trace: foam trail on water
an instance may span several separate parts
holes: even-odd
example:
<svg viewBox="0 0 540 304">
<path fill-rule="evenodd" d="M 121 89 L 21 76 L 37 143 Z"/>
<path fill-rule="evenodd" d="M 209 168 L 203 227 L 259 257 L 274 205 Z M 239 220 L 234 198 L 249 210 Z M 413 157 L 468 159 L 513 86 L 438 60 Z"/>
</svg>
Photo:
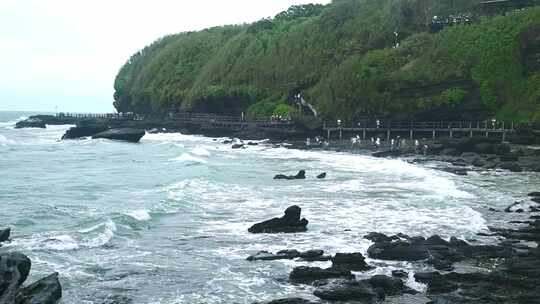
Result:
<svg viewBox="0 0 540 304">
<path fill-rule="evenodd" d="M 182 162 L 201 163 L 206 163 L 207 161 L 203 159 L 196 157 L 188 153 L 185 153 L 179 156 L 171 160 L 174 161 Z"/>
<path fill-rule="evenodd" d="M 13 140 L 9 139 L 4 136 L 0 134 L 0 146 L 14 145 L 17 143 Z"/>
<path fill-rule="evenodd" d="M 151 219 L 151 217 L 149 213 L 145 210 L 141 210 L 135 210 L 127 213 L 125 214 L 137 220 L 142 221 L 147 221 Z"/>
<path fill-rule="evenodd" d="M 192 148 L 191 153 L 198 156 L 209 157 L 211 155 L 209 151 L 201 147 L 197 147 L 193 149 Z"/>
</svg>

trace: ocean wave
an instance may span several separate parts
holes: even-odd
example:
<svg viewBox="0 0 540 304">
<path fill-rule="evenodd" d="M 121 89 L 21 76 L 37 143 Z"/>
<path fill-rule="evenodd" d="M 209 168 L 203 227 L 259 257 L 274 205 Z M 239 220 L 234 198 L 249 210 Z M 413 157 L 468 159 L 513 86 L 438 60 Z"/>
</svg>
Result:
<svg viewBox="0 0 540 304">
<path fill-rule="evenodd" d="M 9 121 L 1 122 L 0 123 L 0 128 L 2 128 L 13 129 L 15 126 L 17 122 L 28 119 L 28 117 L 26 116 L 22 116 L 18 118 L 19 119 Z"/>
<path fill-rule="evenodd" d="M 148 133 L 144 136 L 142 141 L 155 141 L 178 142 L 214 142 L 213 138 L 206 137 L 199 135 L 188 135 L 180 133 L 159 133 L 151 134 L 153 133 Z"/>
<path fill-rule="evenodd" d="M 0 134 L 0 146 L 16 145 L 16 141 L 9 139 L 4 136 Z"/>
<path fill-rule="evenodd" d="M 147 221 L 151 220 L 152 217 L 151 216 L 146 210 L 141 209 L 139 210 L 135 210 L 130 212 L 124 213 L 127 215 L 139 221 Z"/>
<path fill-rule="evenodd" d="M 201 158 L 196 157 L 192 155 L 189 153 L 184 153 L 178 157 L 170 160 L 173 161 L 183 162 L 192 163 L 199 163 L 203 164 L 208 162 L 207 161 Z"/>
<path fill-rule="evenodd" d="M 204 148 L 200 147 L 197 147 L 193 149 L 192 148 L 191 153 L 194 155 L 206 157 L 208 157 L 212 154 L 209 151 Z"/>
</svg>

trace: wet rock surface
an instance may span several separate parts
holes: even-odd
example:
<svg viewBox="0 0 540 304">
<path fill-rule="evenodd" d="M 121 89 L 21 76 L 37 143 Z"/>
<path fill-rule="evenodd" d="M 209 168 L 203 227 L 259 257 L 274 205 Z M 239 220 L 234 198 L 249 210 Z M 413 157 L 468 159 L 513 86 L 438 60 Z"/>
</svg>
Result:
<svg viewBox="0 0 540 304">
<path fill-rule="evenodd" d="M 247 230 L 251 233 L 292 233 L 303 232 L 307 231 L 308 220 L 304 218 L 300 219 L 301 213 L 301 208 L 297 206 L 291 206 L 285 210 L 285 216 L 278 218 L 274 218 L 270 220 L 255 224 Z"/>
<path fill-rule="evenodd" d="M 248 261 L 259 261 L 282 260 L 289 260 L 298 258 L 305 261 L 327 261 L 332 258 L 329 256 L 325 256 L 323 250 L 311 250 L 302 252 L 292 249 L 294 250 L 283 250 L 273 254 L 267 251 L 262 251 L 258 253 L 247 258 Z"/>
<path fill-rule="evenodd" d="M 38 118 L 30 118 L 25 120 L 17 122 L 15 128 L 19 129 L 24 128 L 46 128 L 46 123 L 42 120 Z"/>
<path fill-rule="evenodd" d="M 9 240 L 11 233 L 11 228 L 7 228 L 3 229 L 0 229 L 0 243 L 3 242 L 9 241 Z"/>
<path fill-rule="evenodd" d="M 293 176 L 289 176 L 281 174 L 274 176 L 274 180 L 295 180 L 306 179 L 306 174 L 305 170 L 300 170 L 297 174 Z"/>
<path fill-rule="evenodd" d="M 62 289 L 56 272 L 25 287 L 21 286 L 26 280 L 30 272 L 31 266 L 31 260 L 26 256 L 20 253 L 7 253 L 0 255 L 0 303 L 5 304 L 57 304 L 62 296 Z"/>
<path fill-rule="evenodd" d="M 353 279 L 354 277 L 351 271 L 341 269 L 329 268 L 325 269 L 318 267 L 301 266 L 299 267 L 295 267 L 289 276 L 289 280 L 294 283 L 298 283 L 309 284 L 319 280 L 334 278 L 340 278 Z"/>
<path fill-rule="evenodd" d="M 141 138 L 145 135 L 145 130 L 141 129 L 121 128 L 123 129 L 112 129 L 102 132 L 93 135 L 92 138 L 95 139 L 100 139 L 98 138 L 114 140 L 123 141 L 134 143 L 139 142 Z"/>
<path fill-rule="evenodd" d="M 510 257 L 513 253 L 512 249 L 504 246 L 486 245 L 471 245 L 464 241 L 453 237 L 447 241 L 436 235 L 426 239 L 422 237 L 411 237 L 403 235 L 389 237 L 384 235 L 371 234 L 365 237 L 376 241 L 368 250 L 368 254 L 370 258 L 385 260 L 410 261 L 416 261 L 425 260 L 427 264 L 434 266 L 437 270 L 451 271 L 455 262 L 471 259 L 505 258 Z"/>
</svg>

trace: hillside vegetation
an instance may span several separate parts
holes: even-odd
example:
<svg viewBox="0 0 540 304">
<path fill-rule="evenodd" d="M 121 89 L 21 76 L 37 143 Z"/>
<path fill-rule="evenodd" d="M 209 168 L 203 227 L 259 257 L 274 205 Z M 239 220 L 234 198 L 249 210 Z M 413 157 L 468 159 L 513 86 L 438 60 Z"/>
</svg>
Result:
<svg viewBox="0 0 540 304">
<path fill-rule="evenodd" d="M 331 4 L 294 6 L 272 18 L 250 24 L 216 27 L 197 32 L 187 32 L 161 38 L 132 56 L 119 72 L 115 82 L 115 107 L 122 112 L 164 113 L 172 111 L 188 111 L 227 114 L 270 115 L 275 112 L 284 113 L 295 110 L 293 96 L 299 92 L 327 118 L 354 119 L 369 117 L 386 117 L 396 119 L 467 119 L 492 117 L 524 121 L 540 120 L 540 70 L 538 66 L 540 50 L 540 7 L 534 7 L 500 16 L 475 18 L 473 23 L 446 27 L 438 33 L 429 33 L 429 25 L 433 17 L 474 11 L 478 1 L 464 0 L 334 0 Z M 395 47 L 396 37 L 394 32 L 398 32 L 399 46 Z"/>
</svg>

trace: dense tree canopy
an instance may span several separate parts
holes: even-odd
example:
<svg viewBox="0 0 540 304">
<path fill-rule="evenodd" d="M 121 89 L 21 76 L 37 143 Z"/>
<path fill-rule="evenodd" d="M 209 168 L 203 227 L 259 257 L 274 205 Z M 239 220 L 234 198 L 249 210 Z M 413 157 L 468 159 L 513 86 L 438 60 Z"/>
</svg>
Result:
<svg viewBox="0 0 540 304">
<path fill-rule="evenodd" d="M 325 116 L 346 119 L 377 116 L 405 119 L 426 119 L 442 114 L 455 119 L 493 115 L 506 119 L 540 120 L 540 71 L 524 66 L 521 37 L 540 23 L 540 7 L 508 13 L 504 16 L 479 16 L 478 1 L 464 0 L 334 0 L 331 4 L 294 6 L 272 18 L 250 24 L 218 27 L 196 32 L 181 33 L 162 38 L 131 57 L 119 72 L 115 84 L 115 106 L 120 111 L 148 112 L 193 111 L 233 114 L 247 111 L 251 115 L 268 115 L 293 109 L 293 96 L 299 92 Z M 449 26 L 436 33 L 429 33 L 432 17 L 466 14 L 475 16 L 472 23 Z"/>
</svg>

